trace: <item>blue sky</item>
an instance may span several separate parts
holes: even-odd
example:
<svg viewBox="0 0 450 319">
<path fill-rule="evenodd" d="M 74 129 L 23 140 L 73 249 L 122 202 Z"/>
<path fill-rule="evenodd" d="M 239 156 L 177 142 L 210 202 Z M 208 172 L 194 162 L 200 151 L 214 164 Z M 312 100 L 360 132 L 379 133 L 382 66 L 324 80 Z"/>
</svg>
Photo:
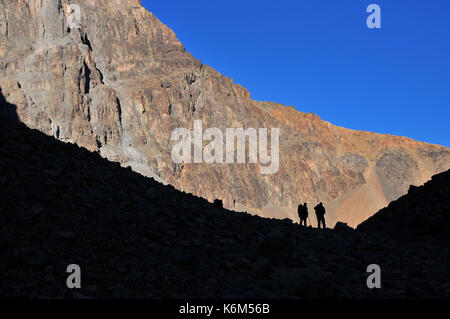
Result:
<svg viewBox="0 0 450 319">
<path fill-rule="evenodd" d="M 336 125 L 354 129 L 405 136 L 421 141 L 450 146 L 450 0 L 421 1 L 417 0 L 374 0 L 370 1 L 354 0 L 279 0 L 275 1 L 257 0 L 229 0 L 225 1 L 205 0 L 177 0 L 155 1 L 142 0 L 143 5 L 174 31 L 185 46 L 196 58 L 249 89 L 253 99 L 277 102 L 294 106 L 301 111 L 314 113 Z M 368 29 L 366 25 L 366 7 L 372 3 L 377 3 L 381 8 L 382 29 Z"/>
</svg>

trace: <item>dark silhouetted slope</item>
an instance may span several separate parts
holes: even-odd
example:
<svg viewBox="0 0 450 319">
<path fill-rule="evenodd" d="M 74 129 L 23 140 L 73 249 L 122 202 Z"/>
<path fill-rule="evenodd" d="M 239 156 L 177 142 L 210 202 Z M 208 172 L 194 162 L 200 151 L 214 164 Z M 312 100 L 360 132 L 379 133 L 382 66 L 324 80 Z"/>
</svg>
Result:
<svg viewBox="0 0 450 319">
<path fill-rule="evenodd" d="M 345 229 L 320 231 L 309 229 L 303 230 L 289 220 L 270 220 L 218 208 L 204 200 L 156 182 L 73 144 L 66 144 L 35 130 L 28 129 L 14 118 L 14 106 L 2 100 L 1 113 L 10 113 L 0 117 L 0 297 L 129 298 L 193 298 L 236 297 L 297 298 L 340 297 L 358 298 L 401 297 L 450 297 L 448 260 L 450 256 L 447 242 L 438 246 L 431 240 L 411 240 L 404 242 L 378 236 L 377 229 L 368 233 Z M 383 290 L 371 291 L 366 288 L 366 267 L 374 263 L 381 265 Z M 77 263 L 82 269 L 82 289 L 74 291 L 66 288 L 66 266 Z"/>
<path fill-rule="evenodd" d="M 446 244 L 450 244 L 450 170 L 434 176 L 430 181 L 419 187 L 411 186 L 409 190 L 408 194 L 395 201 L 359 226 L 358 230 L 373 232 L 382 232 L 390 234 L 393 236 L 407 237 L 413 235 L 433 237 L 447 239 Z"/>
</svg>

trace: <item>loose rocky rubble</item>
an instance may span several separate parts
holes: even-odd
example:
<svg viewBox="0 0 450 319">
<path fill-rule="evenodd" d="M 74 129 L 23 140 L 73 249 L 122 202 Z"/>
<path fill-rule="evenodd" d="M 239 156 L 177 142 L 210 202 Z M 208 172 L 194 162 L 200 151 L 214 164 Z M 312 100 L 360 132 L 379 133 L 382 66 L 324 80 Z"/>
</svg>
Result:
<svg viewBox="0 0 450 319">
<path fill-rule="evenodd" d="M 273 220 L 225 210 L 195 196 L 177 191 L 172 186 L 165 186 L 73 144 L 66 144 L 4 117 L 0 122 L 0 297 L 36 298 L 387 298 L 450 298 L 448 236 L 448 229 L 449 199 L 448 192 L 449 172 L 436 177 L 424 187 L 413 191 L 364 224 L 357 231 L 338 223 L 335 230 L 320 230 L 300 227 L 289 220 Z M 430 207 L 434 210 L 421 224 L 425 228 L 439 218 L 446 218 L 437 237 L 432 226 L 427 233 L 398 232 L 391 227 L 410 227 L 411 221 L 402 223 L 402 216 L 419 216 Z M 382 289 L 370 290 L 366 287 L 367 265 L 380 264 L 382 271 Z M 82 289 L 70 290 L 66 285 L 68 264 L 79 264 L 82 271 Z M 427 198 L 434 202 L 438 196 L 440 205 L 430 206 Z M 423 202 L 423 206 L 412 204 L 416 199 Z M 398 210 L 396 206 L 409 207 L 407 211 Z"/>
</svg>

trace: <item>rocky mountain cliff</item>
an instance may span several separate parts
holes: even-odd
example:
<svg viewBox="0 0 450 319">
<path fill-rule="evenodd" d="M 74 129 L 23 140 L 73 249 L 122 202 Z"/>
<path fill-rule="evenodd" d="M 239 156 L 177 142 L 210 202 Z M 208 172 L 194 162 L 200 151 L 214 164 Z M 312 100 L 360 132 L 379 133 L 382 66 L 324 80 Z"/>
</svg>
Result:
<svg viewBox="0 0 450 319">
<path fill-rule="evenodd" d="M 297 219 L 296 210 L 298 203 L 308 202 L 311 206 L 322 200 L 328 209 L 328 218 L 332 226 L 338 219 L 355 226 L 395 199 L 406 193 L 411 184 L 420 185 L 436 173 L 450 168 L 450 152 L 447 148 L 414 141 L 407 138 L 350 130 L 334 126 L 313 114 L 306 114 L 289 107 L 273 103 L 254 101 L 246 89 L 197 60 L 188 53 L 172 31 L 142 6 L 138 0 L 78 0 L 81 16 L 80 28 L 70 28 L 67 23 L 67 7 L 73 1 L 63 0 L 2 0 L 0 4 L 0 87 L 7 101 L 17 106 L 17 114 L 24 123 L 62 141 L 75 143 L 143 174 L 172 185 L 180 190 L 197 195 L 212 201 L 216 198 L 223 199 L 226 208 L 272 217 Z M 272 175 L 261 175 L 260 164 L 175 164 L 171 158 L 171 131 L 180 127 L 192 129 L 194 120 L 202 120 L 203 127 L 232 128 L 280 128 L 280 156 L 279 171 Z"/>
</svg>

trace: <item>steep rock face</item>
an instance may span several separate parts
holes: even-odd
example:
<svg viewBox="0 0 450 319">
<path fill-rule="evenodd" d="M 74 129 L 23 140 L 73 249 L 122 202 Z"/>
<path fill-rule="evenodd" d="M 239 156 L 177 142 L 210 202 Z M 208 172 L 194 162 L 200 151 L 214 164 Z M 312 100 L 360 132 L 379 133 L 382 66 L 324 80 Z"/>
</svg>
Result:
<svg viewBox="0 0 450 319">
<path fill-rule="evenodd" d="M 330 225 L 340 220 L 355 226 L 407 191 L 410 184 L 421 184 L 433 175 L 450 167 L 450 152 L 447 148 L 418 142 L 405 138 L 344 129 L 323 121 L 316 115 L 299 112 L 293 108 L 273 103 L 252 100 L 248 91 L 191 56 L 168 27 L 140 5 L 138 0 L 107 1 L 77 0 L 81 10 L 81 29 L 68 28 L 65 12 L 70 0 L 3 0 L 0 4 L 0 87 L 7 101 L 16 105 L 19 118 L 29 126 L 64 141 L 74 142 L 90 150 L 98 151 L 105 157 L 131 167 L 136 171 L 212 201 L 216 198 L 223 199 L 226 208 L 247 211 L 264 216 L 297 219 L 296 206 L 301 202 L 308 202 L 311 206 L 322 200 L 327 205 Z M 204 128 L 216 127 L 225 132 L 225 128 L 280 128 L 280 168 L 275 175 L 261 175 L 260 164 L 175 164 L 171 158 L 171 132 L 178 127 L 193 129 L 194 120 L 201 120 Z"/>
</svg>

